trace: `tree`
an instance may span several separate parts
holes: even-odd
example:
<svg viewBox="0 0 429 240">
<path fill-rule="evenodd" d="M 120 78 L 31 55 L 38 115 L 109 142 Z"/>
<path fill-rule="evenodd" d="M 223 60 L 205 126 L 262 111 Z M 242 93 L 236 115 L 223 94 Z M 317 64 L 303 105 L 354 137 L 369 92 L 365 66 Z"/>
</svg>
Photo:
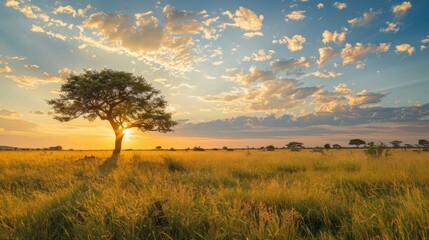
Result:
<svg viewBox="0 0 429 240">
<path fill-rule="evenodd" d="M 294 149 L 303 148 L 303 146 L 304 144 L 300 142 L 290 142 L 285 146 L 290 149 Z"/>
<path fill-rule="evenodd" d="M 419 139 L 418 141 L 418 145 L 424 146 L 424 147 L 429 145 L 429 141 L 428 141 L 424 139 Z"/>
<path fill-rule="evenodd" d="M 327 142 L 324 146 L 325 149 L 330 149 L 331 147 L 332 146 L 328 143 Z"/>
<path fill-rule="evenodd" d="M 264 148 L 268 151 L 274 151 L 275 148 L 274 145 L 269 145 Z"/>
<path fill-rule="evenodd" d="M 109 69 L 104 69 L 100 71 L 92 70 L 87 70 L 82 74 L 69 76 L 66 82 L 61 86 L 60 93 L 60 97 L 56 99 L 48 100 L 48 104 L 52 106 L 53 110 L 57 114 L 54 119 L 65 122 L 81 117 L 90 121 L 93 121 L 98 118 L 109 122 L 115 134 L 115 147 L 112 155 L 119 155 L 121 151 L 122 142 L 124 135 L 124 130 L 132 128 L 137 128 L 144 132 L 149 131 L 170 132 L 177 123 L 171 119 L 171 113 L 165 112 L 167 103 L 161 95 L 159 91 L 155 89 L 140 76 L 135 76 L 131 73 L 120 71 L 116 71 Z"/>
<path fill-rule="evenodd" d="M 403 142 L 398 140 L 394 140 L 390 142 L 391 145 L 395 148 L 397 148 L 401 146 L 399 145 Z"/>
<path fill-rule="evenodd" d="M 156 149 L 157 150 L 161 150 L 162 148 L 162 146 L 156 146 L 155 150 Z"/>
<path fill-rule="evenodd" d="M 341 149 L 341 146 L 338 144 L 333 144 L 333 148 L 336 149 Z"/>
<path fill-rule="evenodd" d="M 366 144 L 366 142 L 360 139 L 352 139 L 349 141 L 349 145 L 356 145 L 357 147 L 358 149 L 360 145 L 362 145 Z"/>
</svg>

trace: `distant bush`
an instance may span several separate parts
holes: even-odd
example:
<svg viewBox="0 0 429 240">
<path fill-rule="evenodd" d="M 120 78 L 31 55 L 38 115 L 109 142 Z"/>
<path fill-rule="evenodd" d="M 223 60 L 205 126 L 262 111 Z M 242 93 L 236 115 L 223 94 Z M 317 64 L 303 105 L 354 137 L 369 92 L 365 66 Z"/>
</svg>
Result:
<svg viewBox="0 0 429 240">
<path fill-rule="evenodd" d="M 365 154 L 371 157 L 375 158 L 379 158 L 384 157 L 386 158 L 391 155 L 389 152 L 390 151 L 386 146 L 384 143 L 380 142 L 376 144 L 374 142 L 370 142 L 368 145 L 367 149 L 365 150 Z"/>
<path fill-rule="evenodd" d="M 194 151 L 205 151 L 205 149 L 204 149 L 199 146 L 198 147 L 194 147 L 193 150 Z"/>
</svg>

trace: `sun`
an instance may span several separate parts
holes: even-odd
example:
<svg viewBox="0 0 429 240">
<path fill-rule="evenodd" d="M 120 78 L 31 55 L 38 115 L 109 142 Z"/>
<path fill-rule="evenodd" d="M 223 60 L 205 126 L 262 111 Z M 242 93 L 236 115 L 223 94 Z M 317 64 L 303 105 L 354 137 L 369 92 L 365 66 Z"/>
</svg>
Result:
<svg viewBox="0 0 429 240">
<path fill-rule="evenodd" d="M 131 133 L 131 129 L 125 129 L 123 132 L 124 135 L 129 135 Z"/>
</svg>

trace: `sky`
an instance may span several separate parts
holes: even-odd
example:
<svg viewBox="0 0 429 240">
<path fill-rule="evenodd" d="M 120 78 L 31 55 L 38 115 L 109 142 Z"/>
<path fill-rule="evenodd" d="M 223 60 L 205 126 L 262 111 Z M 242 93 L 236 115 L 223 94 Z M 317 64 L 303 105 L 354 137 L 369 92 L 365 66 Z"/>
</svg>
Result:
<svg viewBox="0 0 429 240">
<path fill-rule="evenodd" d="M 143 149 L 157 146 L 181 148 L 198 146 L 207 147 L 258 147 L 270 144 L 281 147 L 291 141 L 301 141 L 307 146 L 321 146 L 326 143 L 346 145 L 351 138 L 388 142 L 396 139 L 415 145 L 419 139 L 429 139 L 429 14 L 429 1 L 418 0 L 410 1 L 379 0 L 343 1 L 290 0 L 250 1 L 219 0 L 215 1 L 49 1 L 5 0 L 0 4 L 0 145 L 23 147 L 43 147 L 61 145 L 65 148 L 84 149 L 113 149 L 114 134 L 108 123 L 98 120 L 90 123 L 80 118 L 63 124 L 52 118 L 52 111 L 45 101 L 58 97 L 60 87 L 71 74 L 77 75 L 88 69 L 100 70 L 104 68 L 130 72 L 143 77 L 164 95 L 169 104 L 167 109 L 179 124 L 173 133 L 140 133 L 135 129 L 124 138 L 123 148 Z"/>
</svg>

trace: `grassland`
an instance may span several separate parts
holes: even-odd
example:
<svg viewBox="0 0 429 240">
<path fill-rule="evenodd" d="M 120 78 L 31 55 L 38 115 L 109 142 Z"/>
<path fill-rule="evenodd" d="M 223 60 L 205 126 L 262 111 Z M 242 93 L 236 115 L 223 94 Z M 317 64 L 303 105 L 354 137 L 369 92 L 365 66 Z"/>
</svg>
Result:
<svg viewBox="0 0 429 240">
<path fill-rule="evenodd" d="M 115 169 L 100 167 L 110 153 L 101 151 L 0 151 L 0 239 L 429 239 L 429 153 L 395 150 L 389 158 L 374 159 L 365 155 L 362 150 L 328 150 L 324 154 L 307 151 L 295 152 L 280 150 L 272 152 L 250 151 L 207 151 L 203 152 L 165 151 L 124 151 Z M 153 204 L 157 201 L 161 202 L 168 224 L 160 227 L 153 215 Z M 86 155 L 96 155 L 96 160 L 81 159 Z"/>
</svg>

